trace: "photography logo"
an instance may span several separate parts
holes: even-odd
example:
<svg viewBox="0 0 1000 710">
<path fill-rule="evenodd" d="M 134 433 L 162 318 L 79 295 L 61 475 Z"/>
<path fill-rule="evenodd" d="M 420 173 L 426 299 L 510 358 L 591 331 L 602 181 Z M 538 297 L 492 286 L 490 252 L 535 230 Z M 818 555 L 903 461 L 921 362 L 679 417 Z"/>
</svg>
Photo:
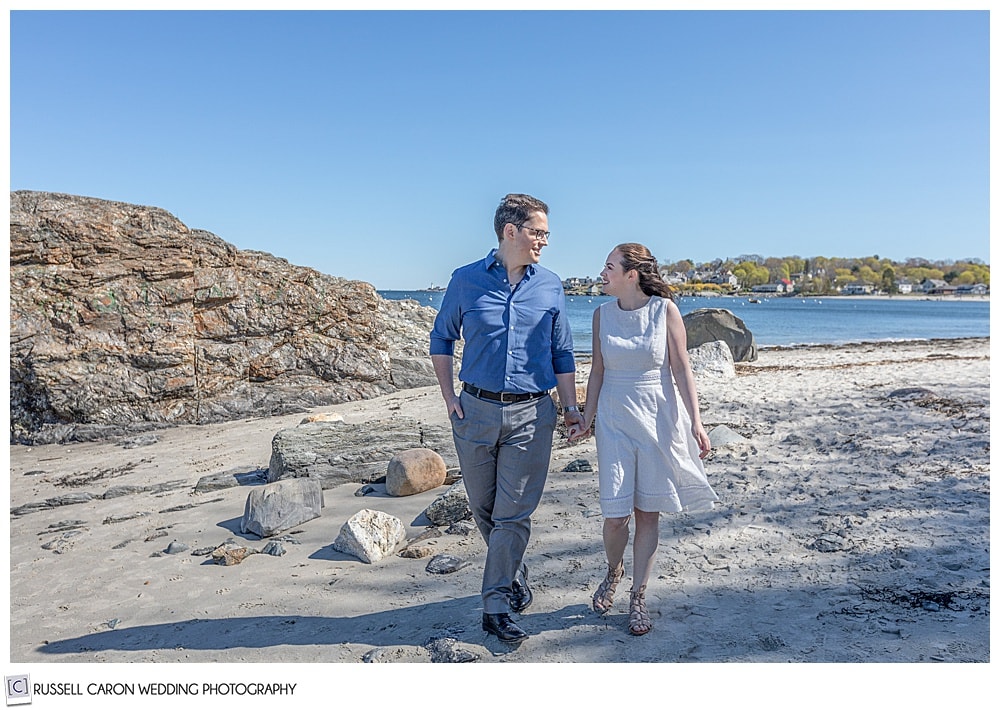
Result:
<svg viewBox="0 0 1000 710">
<path fill-rule="evenodd" d="M 13 676 L 5 676 L 6 692 L 6 702 L 8 706 L 12 705 L 29 704 L 32 702 L 30 680 L 28 675 L 17 675 Z"/>
</svg>

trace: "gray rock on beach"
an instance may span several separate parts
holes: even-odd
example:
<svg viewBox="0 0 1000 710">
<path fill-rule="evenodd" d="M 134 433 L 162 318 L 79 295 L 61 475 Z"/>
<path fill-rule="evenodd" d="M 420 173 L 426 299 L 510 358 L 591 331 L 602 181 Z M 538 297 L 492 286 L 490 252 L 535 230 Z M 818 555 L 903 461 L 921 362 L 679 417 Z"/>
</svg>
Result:
<svg viewBox="0 0 1000 710">
<path fill-rule="evenodd" d="M 425 509 L 424 514 L 434 525 L 448 525 L 471 518 L 472 514 L 467 493 L 463 481 L 460 480 L 451 486 Z"/>
<path fill-rule="evenodd" d="M 428 573 L 435 574 L 448 574 L 453 573 L 471 564 L 468 560 L 451 555 L 445 554 L 440 554 L 433 557 L 428 563 L 425 568 Z"/>
<path fill-rule="evenodd" d="M 734 362 L 751 362 L 757 360 L 757 346 L 753 335 L 742 319 L 726 309 L 716 308 L 704 308 L 695 310 L 683 316 L 687 339 L 687 347 L 689 351 L 712 341 L 723 341 L 730 349 Z"/>
<path fill-rule="evenodd" d="M 386 474 L 386 492 L 392 496 L 409 496 L 439 487 L 444 484 L 447 473 L 447 467 L 442 457 L 433 450 L 425 448 L 415 448 L 401 451 L 390 460 Z"/>
<path fill-rule="evenodd" d="M 363 509 L 354 515 L 345 522 L 332 546 L 336 550 L 356 557 L 365 563 L 374 563 L 392 554 L 396 546 L 406 538 L 406 532 L 403 523 L 396 517 L 384 512 L 367 509 Z"/>
<path fill-rule="evenodd" d="M 240 525 L 241 532 L 255 534 L 262 538 L 269 537 L 321 516 L 324 505 L 323 492 L 319 482 L 311 479 L 301 478 L 280 481 L 256 488 L 249 493 Z"/>
<path fill-rule="evenodd" d="M 318 479 L 324 489 L 347 483 L 367 483 L 385 475 L 389 462 L 399 452 L 414 448 L 429 448 L 437 452 L 448 466 L 458 466 L 451 429 L 446 425 L 429 424 L 407 417 L 397 417 L 391 419 L 358 423 L 313 422 L 278 431 L 272 441 L 272 451 L 268 471 L 268 482 L 287 478 L 306 477 Z"/>
</svg>

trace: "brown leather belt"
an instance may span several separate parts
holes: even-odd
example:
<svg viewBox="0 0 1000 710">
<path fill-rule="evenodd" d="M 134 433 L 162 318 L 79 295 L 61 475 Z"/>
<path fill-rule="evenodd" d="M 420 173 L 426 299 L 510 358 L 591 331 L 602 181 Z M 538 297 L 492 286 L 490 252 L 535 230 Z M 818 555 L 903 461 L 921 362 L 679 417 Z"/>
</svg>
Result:
<svg viewBox="0 0 1000 710">
<path fill-rule="evenodd" d="M 492 392 L 481 389 L 467 383 L 463 383 L 464 390 L 477 398 L 505 403 L 516 403 L 528 401 L 540 398 L 547 395 L 549 392 L 523 393 Z"/>
</svg>

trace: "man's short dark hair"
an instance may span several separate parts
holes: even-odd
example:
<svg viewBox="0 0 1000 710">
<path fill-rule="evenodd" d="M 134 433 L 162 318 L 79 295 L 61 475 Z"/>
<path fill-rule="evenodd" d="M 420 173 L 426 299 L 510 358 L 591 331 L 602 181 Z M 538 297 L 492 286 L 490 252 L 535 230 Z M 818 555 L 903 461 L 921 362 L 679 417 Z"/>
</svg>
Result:
<svg viewBox="0 0 1000 710">
<path fill-rule="evenodd" d="M 511 223 L 517 225 L 521 225 L 531 217 L 532 213 L 541 212 L 548 215 L 548 206 L 543 201 L 526 194 L 511 193 L 505 196 L 496 210 L 494 221 L 494 226 L 497 237 L 502 241 L 504 224 Z"/>
</svg>

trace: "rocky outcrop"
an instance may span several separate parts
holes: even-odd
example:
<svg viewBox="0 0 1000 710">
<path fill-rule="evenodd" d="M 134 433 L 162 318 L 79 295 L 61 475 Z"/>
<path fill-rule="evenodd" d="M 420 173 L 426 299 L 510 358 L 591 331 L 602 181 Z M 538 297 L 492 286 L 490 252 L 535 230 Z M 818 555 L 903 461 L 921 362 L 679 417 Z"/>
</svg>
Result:
<svg viewBox="0 0 1000 710">
<path fill-rule="evenodd" d="M 434 310 L 411 303 L 398 304 L 381 298 L 370 284 L 333 277 L 262 252 L 240 250 L 209 232 L 189 228 L 163 209 L 60 194 L 20 191 L 11 193 L 10 286 L 11 439 L 27 443 L 95 439 L 172 424 L 205 423 L 302 411 L 308 408 L 380 395 L 402 387 L 433 383 L 426 349 Z"/>
<path fill-rule="evenodd" d="M 704 308 L 695 310 L 683 316 L 687 339 L 687 347 L 689 351 L 714 341 L 722 341 L 729 346 L 734 362 L 751 362 L 757 360 L 757 346 L 753 335 L 742 319 L 726 309 L 716 308 Z"/>
</svg>

